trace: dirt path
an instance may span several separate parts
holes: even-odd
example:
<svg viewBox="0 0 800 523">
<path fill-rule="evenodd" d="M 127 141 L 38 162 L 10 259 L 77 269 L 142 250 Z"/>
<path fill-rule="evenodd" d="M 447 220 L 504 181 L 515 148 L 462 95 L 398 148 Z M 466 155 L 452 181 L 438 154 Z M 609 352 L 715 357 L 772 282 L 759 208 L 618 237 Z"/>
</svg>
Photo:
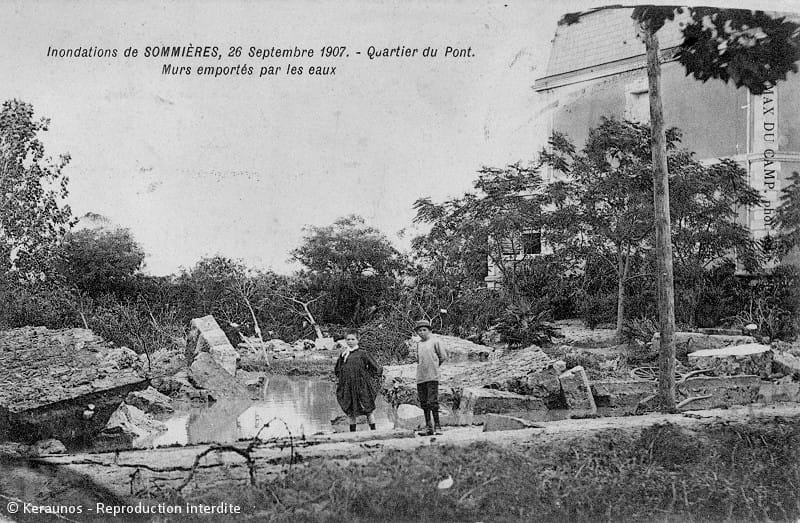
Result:
<svg viewBox="0 0 800 523">
<path fill-rule="evenodd" d="M 489 442 L 503 446 L 533 447 L 556 439 L 567 444 L 572 439 L 607 430 L 638 431 L 647 426 L 670 423 L 688 427 L 722 421 L 744 423 L 755 418 L 800 418 L 800 404 L 777 404 L 727 409 L 694 411 L 677 414 L 652 414 L 641 416 L 574 419 L 542 423 L 538 428 L 486 433 L 479 427 L 452 428 L 442 435 L 431 437 L 416 437 L 409 431 L 378 431 L 327 435 L 295 442 L 290 446 L 286 440 L 257 445 L 247 453 L 252 461 L 249 467 L 245 457 L 231 450 L 211 451 L 212 446 L 206 445 L 93 454 L 79 454 L 39 458 L 36 462 L 60 466 L 72 472 L 84 475 L 102 487 L 121 497 L 136 497 L 168 492 L 179 488 L 185 493 L 230 486 L 237 483 L 246 484 L 250 481 L 251 469 L 259 480 L 286 471 L 292 461 L 296 467 L 324 460 L 332 461 L 373 460 L 390 450 L 409 451 L 425 446 L 464 446 L 479 442 Z M 248 442 L 241 442 L 231 447 L 241 451 L 246 449 Z M 198 456 L 208 451 L 207 455 L 197 460 Z"/>
</svg>

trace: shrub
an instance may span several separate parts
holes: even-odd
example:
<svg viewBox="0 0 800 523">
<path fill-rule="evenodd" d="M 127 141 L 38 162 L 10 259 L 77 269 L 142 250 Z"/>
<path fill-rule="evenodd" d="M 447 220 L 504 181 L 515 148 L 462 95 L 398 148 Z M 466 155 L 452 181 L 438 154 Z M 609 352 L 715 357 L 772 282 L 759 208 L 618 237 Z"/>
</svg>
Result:
<svg viewBox="0 0 800 523">
<path fill-rule="evenodd" d="M 410 337 L 410 332 L 406 332 L 394 322 L 387 318 L 369 321 L 359 329 L 359 345 L 374 355 L 379 364 L 383 365 L 403 362 L 409 357 L 409 349 L 405 342 Z"/>
</svg>

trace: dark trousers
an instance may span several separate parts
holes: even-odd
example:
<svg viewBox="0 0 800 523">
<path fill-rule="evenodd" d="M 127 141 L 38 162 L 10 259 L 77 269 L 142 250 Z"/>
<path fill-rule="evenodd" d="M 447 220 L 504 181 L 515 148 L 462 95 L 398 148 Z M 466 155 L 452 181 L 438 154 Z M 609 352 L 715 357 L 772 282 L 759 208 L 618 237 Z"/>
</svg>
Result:
<svg viewBox="0 0 800 523">
<path fill-rule="evenodd" d="M 417 388 L 420 405 L 423 410 L 427 410 L 438 413 L 439 408 L 438 397 L 438 381 L 427 381 L 429 382 L 418 383 Z"/>
</svg>

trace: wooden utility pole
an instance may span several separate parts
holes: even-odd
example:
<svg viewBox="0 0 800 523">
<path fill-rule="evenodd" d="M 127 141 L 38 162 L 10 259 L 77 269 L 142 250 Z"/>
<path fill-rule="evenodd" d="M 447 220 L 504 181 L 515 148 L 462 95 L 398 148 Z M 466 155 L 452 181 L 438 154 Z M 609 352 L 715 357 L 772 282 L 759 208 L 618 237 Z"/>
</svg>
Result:
<svg viewBox="0 0 800 523">
<path fill-rule="evenodd" d="M 661 409 L 672 410 L 676 409 L 675 390 L 675 350 L 674 333 L 675 329 L 673 267 L 671 236 L 668 170 L 666 152 L 666 144 L 661 93 L 661 72 L 659 56 L 659 43 L 656 33 L 651 24 L 646 21 L 641 24 L 646 49 L 651 128 L 651 150 L 653 166 L 654 206 L 658 294 L 658 305 L 660 329 L 659 376 L 658 397 Z"/>
</svg>

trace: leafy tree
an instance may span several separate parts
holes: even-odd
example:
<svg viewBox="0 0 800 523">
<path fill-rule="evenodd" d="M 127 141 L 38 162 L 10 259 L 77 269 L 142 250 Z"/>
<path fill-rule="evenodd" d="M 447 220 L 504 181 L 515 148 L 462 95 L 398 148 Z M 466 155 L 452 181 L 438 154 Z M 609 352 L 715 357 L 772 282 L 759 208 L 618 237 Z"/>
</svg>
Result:
<svg viewBox="0 0 800 523">
<path fill-rule="evenodd" d="M 529 231 L 540 231 L 544 222 L 543 206 L 546 197 L 542 194 L 543 183 L 536 167 L 514 164 L 503 169 L 483 167 L 473 185 L 475 191 L 437 205 L 428 198 L 417 199 L 414 206 L 417 213 L 414 221 L 432 225 L 426 236 L 415 239 L 414 245 L 419 260 L 428 267 L 429 271 L 443 282 L 457 286 L 483 282 L 487 257 L 502 274 L 504 291 L 511 296 L 519 296 L 520 277 L 526 266 L 522 233 Z"/>
<path fill-rule="evenodd" d="M 34 120 L 32 105 L 15 99 L 4 102 L 0 111 L 0 271 L 12 270 L 23 279 L 39 277 L 47 272 L 54 249 L 61 237 L 72 224 L 70 207 L 62 202 L 67 195 L 68 178 L 61 173 L 69 161 L 69 155 L 63 155 L 56 161 L 45 157 L 44 146 L 38 136 L 48 130 L 49 119 Z"/>
<path fill-rule="evenodd" d="M 655 243 L 652 216 L 652 161 L 648 126 L 604 117 L 600 125 L 590 131 L 585 147 L 578 153 L 568 138 L 556 132 L 549 142 L 550 147 L 541 154 L 542 161 L 569 175 L 567 180 L 555 183 L 548 188 L 553 207 L 548 220 L 549 239 L 555 246 L 580 260 L 588 277 L 592 263 L 600 263 L 615 276 L 617 284 L 617 335 L 622 339 L 626 307 L 626 286 L 632 279 L 653 276 L 644 260 L 651 257 Z M 761 261 L 747 228 L 736 222 L 738 209 L 758 204 L 759 194 L 748 185 L 745 171 L 730 159 L 706 166 L 697 161 L 689 150 L 680 149 L 681 132 L 673 127 L 665 132 L 670 173 L 672 246 L 683 288 L 696 298 L 703 292 L 704 274 L 711 267 L 722 262 L 734 252 L 752 269 Z"/>
<path fill-rule="evenodd" d="M 66 233 L 58 248 L 55 264 L 58 274 L 62 276 L 67 284 L 75 287 L 93 297 L 108 293 L 115 293 L 119 298 L 129 290 L 134 276 L 141 268 L 145 257 L 144 250 L 135 240 L 128 229 L 118 228 L 113 230 L 99 229 L 84 229 Z"/>
<path fill-rule="evenodd" d="M 315 297 L 325 293 L 326 299 L 318 306 L 324 310 L 324 320 L 333 323 L 356 325 L 364 321 L 396 285 L 405 264 L 401 255 L 381 232 L 375 228 L 367 225 L 362 217 L 354 215 L 338 218 L 332 225 L 320 227 L 308 227 L 301 246 L 292 251 L 292 258 L 307 267 L 307 272 L 300 275 L 308 284 L 303 294 Z"/>
<path fill-rule="evenodd" d="M 565 136 L 555 133 L 549 142 L 550 148 L 541 153 L 542 161 L 568 175 L 568 181 L 561 182 L 550 189 L 555 206 L 549 221 L 552 241 L 580 259 L 596 258 L 615 274 L 618 285 L 617 308 L 617 337 L 622 341 L 625 312 L 625 286 L 631 276 L 632 262 L 651 246 L 652 222 L 652 203 L 651 164 L 647 127 L 637 123 L 603 118 L 600 125 L 590 131 L 585 147 L 578 153 Z M 670 148 L 674 148 L 677 138 L 676 133 L 671 132 Z"/>
<path fill-rule="evenodd" d="M 782 256 L 787 254 L 800 246 L 800 173 L 794 171 L 789 179 L 790 183 L 782 189 L 781 204 L 778 209 L 778 225 L 779 233 L 777 238 L 778 242 L 777 248 L 778 254 Z"/>
<path fill-rule="evenodd" d="M 702 81 L 712 78 L 733 82 L 737 87 L 745 86 L 755 94 L 760 94 L 780 80 L 784 80 L 789 72 L 797 72 L 796 60 L 800 59 L 800 26 L 781 17 L 774 18 L 760 11 L 710 8 L 691 8 L 649 5 L 637 7 L 633 10 L 632 17 L 639 27 L 646 51 L 650 106 L 656 241 L 657 278 L 659 285 L 659 309 L 661 340 L 659 398 L 661 404 L 667 411 L 675 408 L 675 398 L 674 293 L 671 245 L 669 183 L 661 90 L 661 77 L 658 32 L 667 21 L 675 18 L 676 13 L 687 14 L 680 22 L 684 38 L 678 51 L 677 58 L 689 74 Z M 578 23 L 582 13 L 571 13 L 562 19 L 562 23 Z"/>
</svg>

